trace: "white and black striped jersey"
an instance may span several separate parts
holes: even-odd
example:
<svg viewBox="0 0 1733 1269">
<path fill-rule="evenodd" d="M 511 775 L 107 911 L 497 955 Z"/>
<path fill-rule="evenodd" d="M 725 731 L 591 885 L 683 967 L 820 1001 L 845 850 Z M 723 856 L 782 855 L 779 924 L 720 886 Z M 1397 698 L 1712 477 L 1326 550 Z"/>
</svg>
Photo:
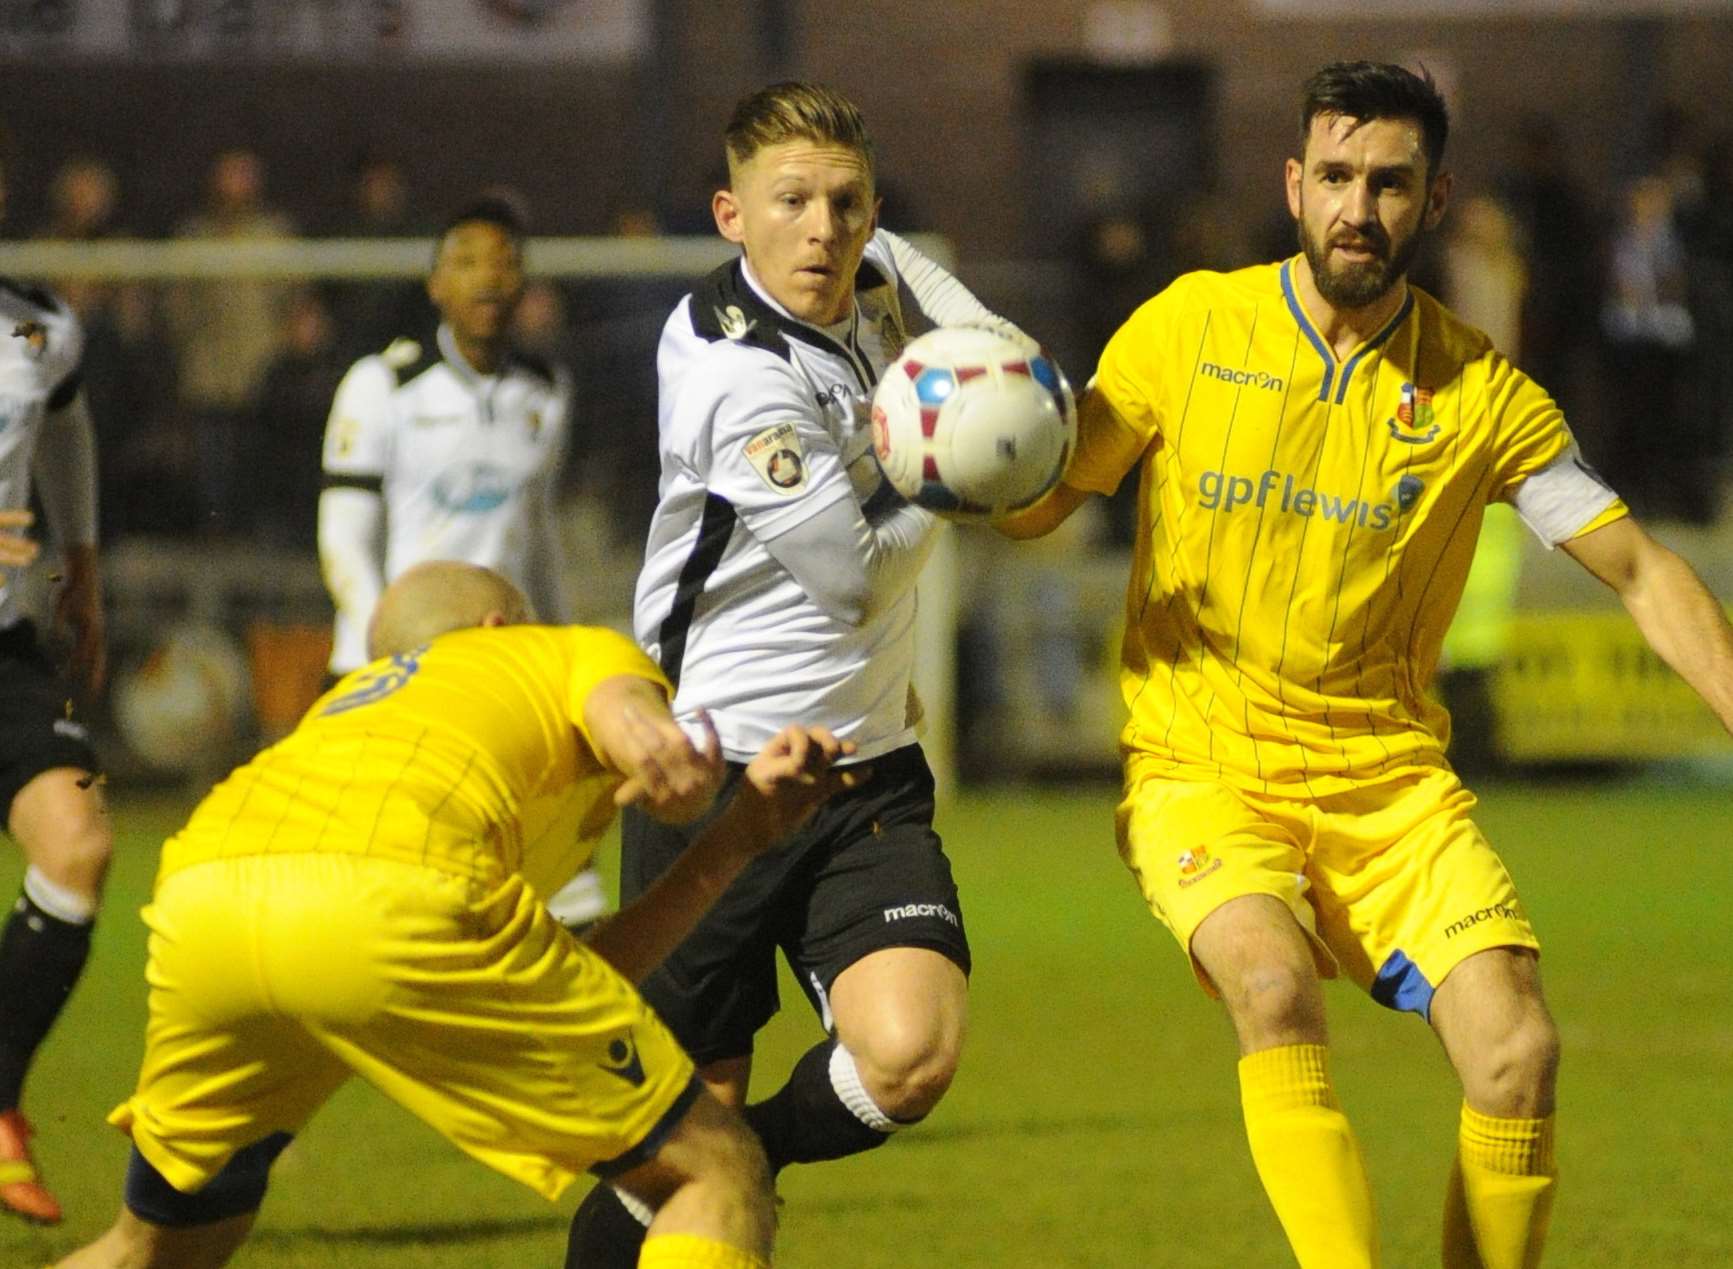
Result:
<svg viewBox="0 0 1733 1269">
<path fill-rule="evenodd" d="M 88 428 L 88 419 L 70 409 L 80 398 L 83 333 L 77 318 L 57 297 L 43 290 L 0 278 L 0 508 L 29 508 L 34 477 L 48 447 L 61 443 L 89 445 L 89 437 L 76 438 L 70 435 L 75 424 Z M 5 570 L 0 572 L 0 629 L 26 617 L 21 586 L 9 585 Z M 82 545 L 94 541 L 94 489 L 78 491 L 79 500 L 91 510 L 78 512 L 80 523 L 54 526 Z"/>
<path fill-rule="evenodd" d="M 676 712 L 711 711 L 728 758 L 744 762 L 790 721 L 824 726 L 859 746 L 857 759 L 867 759 L 913 741 L 906 705 L 913 662 L 914 589 L 905 583 L 853 622 L 822 607 L 767 546 L 856 494 L 847 468 L 862 448 L 867 402 L 880 374 L 909 338 L 934 325 L 994 319 L 961 285 L 896 237 L 881 231 L 870 240 L 856 277 L 853 309 L 840 324 L 822 329 L 796 319 L 762 292 L 743 258 L 717 269 L 678 305 L 665 326 L 658 354 L 660 493 L 635 598 L 636 636 L 676 685 Z"/>
<path fill-rule="evenodd" d="M 569 429 L 570 385 L 566 372 L 514 351 L 498 375 L 480 375 L 466 364 L 444 326 L 431 347 L 406 338 L 354 364 L 336 392 L 325 435 L 319 536 L 322 564 L 338 611 L 331 668 L 341 674 L 366 662 L 365 628 L 382 587 L 412 564 L 431 559 L 461 560 L 495 569 L 523 588 L 541 621 L 562 622 L 569 616 L 561 585 L 555 504 L 556 484 Z M 353 490 L 384 499 L 383 549 L 376 540 L 378 525 L 365 503 L 341 496 Z"/>
</svg>

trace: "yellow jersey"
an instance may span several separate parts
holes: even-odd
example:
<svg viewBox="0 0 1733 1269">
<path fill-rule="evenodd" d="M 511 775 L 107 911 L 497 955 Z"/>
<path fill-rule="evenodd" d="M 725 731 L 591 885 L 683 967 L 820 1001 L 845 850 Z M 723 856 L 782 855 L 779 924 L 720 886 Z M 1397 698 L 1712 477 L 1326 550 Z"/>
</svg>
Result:
<svg viewBox="0 0 1733 1269">
<path fill-rule="evenodd" d="M 591 690 L 608 677 L 630 674 L 668 687 L 660 670 L 629 640 L 610 630 L 575 627 L 512 626 L 449 632 L 420 649 L 372 664 L 347 676 L 314 705 L 293 732 L 217 784 L 163 851 L 160 876 L 214 858 L 271 853 L 348 852 L 395 859 L 496 884 L 515 872 L 546 897 L 585 864 L 615 810 L 611 797 L 622 777 L 601 765 L 583 718 Z"/>
<path fill-rule="evenodd" d="M 1091 411 L 1065 482 L 1079 489 L 1110 494 L 1134 465 L 1141 465 L 1137 540 L 1128 597 L 1121 686 L 1130 712 L 1122 745 L 1182 777 L 1220 779 L 1244 788 L 1326 794 L 1405 768 L 1443 765 L 1448 718 L 1425 692 L 1465 581 L 1486 504 L 1511 499 L 1524 480 L 1575 449 L 1565 420 L 1549 395 L 1425 292 L 1411 287 L 1399 313 L 1344 360 L 1338 358 L 1298 300 L 1290 262 L 1183 276 L 1130 317 L 1105 348 L 1092 389 L 1110 409 Z M 1609 492 L 1606 506 L 1580 533 L 1625 513 Z"/>
</svg>

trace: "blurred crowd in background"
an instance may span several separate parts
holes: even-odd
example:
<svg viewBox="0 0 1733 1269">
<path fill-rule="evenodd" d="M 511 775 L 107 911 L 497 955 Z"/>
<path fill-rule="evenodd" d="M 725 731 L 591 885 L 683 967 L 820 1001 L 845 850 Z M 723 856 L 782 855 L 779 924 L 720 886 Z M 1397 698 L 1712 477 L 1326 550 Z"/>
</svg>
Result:
<svg viewBox="0 0 1733 1269">
<path fill-rule="evenodd" d="M 1475 324 L 1557 396 L 1592 459 L 1643 516 L 1705 525 L 1720 516 L 1720 485 L 1733 423 L 1733 135 L 1713 136 L 1684 109 L 1666 109 L 1653 122 L 1638 178 L 1618 187 L 1588 187 L 1545 116 L 1509 121 L 1513 161 L 1487 188 L 1457 189 L 1454 208 L 1423 256 L 1415 278 Z M 104 540 L 134 537 L 243 539 L 284 551 L 313 554 L 321 437 L 334 388 L 350 363 L 401 336 L 428 337 L 435 319 L 419 281 L 123 283 L 46 279 L 77 309 L 87 328 L 86 380 L 99 431 Z M 1081 384 L 1104 341 L 1134 307 L 1188 268 L 1230 268 L 1292 254 L 1296 241 L 1284 207 L 1250 215 L 1206 194 L 1176 205 L 1111 208 L 1017 283 L 1016 262 L 994 262 L 985 285 L 966 257 L 956 267 L 990 301 L 1046 339 Z M 686 280 L 603 281 L 532 281 L 515 319 L 522 345 L 573 370 L 578 396 L 567 491 L 592 493 L 609 506 L 620 541 L 636 540 L 654 502 L 655 334 Z M 367 154 L 333 170 L 326 217 L 300 225 L 276 207 L 267 157 L 239 147 L 214 155 L 204 185 L 173 231 L 185 239 L 392 238 L 428 236 L 444 212 L 476 191 L 422 189 L 391 155 Z M 59 167 L 43 222 L 8 227 L 19 236 L 79 241 L 142 236 L 112 163 L 103 155 L 76 155 Z M 709 232 L 702 207 L 683 217 L 630 209 L 613 217 L 619 235 Z M 925 228 L 894 195 L 885 220 L 898 229 Z M 1128 542 L 1129 524 L 1109 531 Z"/>
</svg>

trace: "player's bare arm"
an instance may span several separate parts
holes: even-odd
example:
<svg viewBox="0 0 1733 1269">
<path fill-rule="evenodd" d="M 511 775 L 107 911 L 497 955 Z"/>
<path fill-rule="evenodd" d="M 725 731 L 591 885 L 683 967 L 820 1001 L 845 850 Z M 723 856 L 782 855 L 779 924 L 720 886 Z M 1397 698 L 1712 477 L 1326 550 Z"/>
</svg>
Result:
<svg viewBox="0 0 1733 1269">
<path fill-rule="evenodd" d="M 605 680 L 591 692 L 585 703 L 585 720 L 600 751 L 601 761 L 626 777 L 614 797 L 616 806 L 636 805 L 664 823 L 688 823 L 708 809 L 721 783 L 723 768 L 720 743 L 707 715 L 697 719 L 702 743 L 696 745 L 671 714 L 661 685 L 640 677 L 623 675 Z"/>
<path fill-rule="evenodd" d="M 24 532 L 34 523 L 34 514 L 26 508 L 0 508 L 0 567 L 25 568 L 34 562 L 40 551 L 40 544 Z"/>
<path fill-rule="evenodd" d="M 1722 606 L 1686 561 L 1650 536 L 1637 522 L 1628 516 L 1561 545 L 1566 552 L 1617 593 L 1653 650 L 1706 701 L 1729 731 L 1733 733 L 1733 630 Z"/>
<path fill-rule="evenodd" d="M 858 786 L 868 773 L 860 768 L 834 769 L 835 760 L 854 751 L 852 742 L 838 741 L 827 729 L 788 726 L 766 743 L 748 766 L 733 798 L 714 821 L 644 893 L 596 928 L 587 938 L 588 945 L 630 981 L 640 981 L 672 952 L 751 860 L 791 834 L 833 793 Z"/>
<path fill-rule="evenodd" d="M 54 597 L 54 623 L 57 632 L 70 640 L 69 669 L 76 682 L 92 695 L 100 691 L 106 677 L 105 624 L 97 548 L 87 544 L 65 548 L 65 570 Z"/>
<path fill-rule="evenodd" d="M 1053 489 L 1025 510 L 1001 518 L 992 522 L 992 527 L 1005 537 L 1017 540 L 1029 540 L 1045 536 L 1053 532 L 1091 496 L 1087 491 L 1077 489 L 1061 480 Z"/>
</svg>

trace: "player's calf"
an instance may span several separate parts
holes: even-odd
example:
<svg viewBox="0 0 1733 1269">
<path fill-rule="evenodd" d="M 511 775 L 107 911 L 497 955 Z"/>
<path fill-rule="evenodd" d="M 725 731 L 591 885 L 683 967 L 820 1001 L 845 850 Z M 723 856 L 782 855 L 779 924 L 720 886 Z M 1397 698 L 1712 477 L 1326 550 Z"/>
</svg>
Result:
<svg viewBox="0 0 1733 1269">
<path fill-rule="evenodd" d="M 762 1148 L 740 1117 L 703 1091 L 650 1160 L 610 1180 L 616 1189 L 654 1210 L 637 1264 L 667 1268 L 700 1264 L 717 1269 L 763 1269 L 768 1266 L 775 1222 L 770 1172 Z M 568 1264 L 588 1265 L 575 1246 L 569 1253 Z"/>
<path fill-rule="evenodd" d="M 270 1167 L 292 1138 L 288 1133 L 276 1133 L 237 1152 L 216 1176 L 195 1194 L 178 1190 L 134 1147 L 125 1180 L 124 1208 L 114 1224 L 101 1238 L 62 1261 L 56 1269 L 214 1269 L 225 1264 L 246 1238 L 266 1192 Z"/>
</svg>

